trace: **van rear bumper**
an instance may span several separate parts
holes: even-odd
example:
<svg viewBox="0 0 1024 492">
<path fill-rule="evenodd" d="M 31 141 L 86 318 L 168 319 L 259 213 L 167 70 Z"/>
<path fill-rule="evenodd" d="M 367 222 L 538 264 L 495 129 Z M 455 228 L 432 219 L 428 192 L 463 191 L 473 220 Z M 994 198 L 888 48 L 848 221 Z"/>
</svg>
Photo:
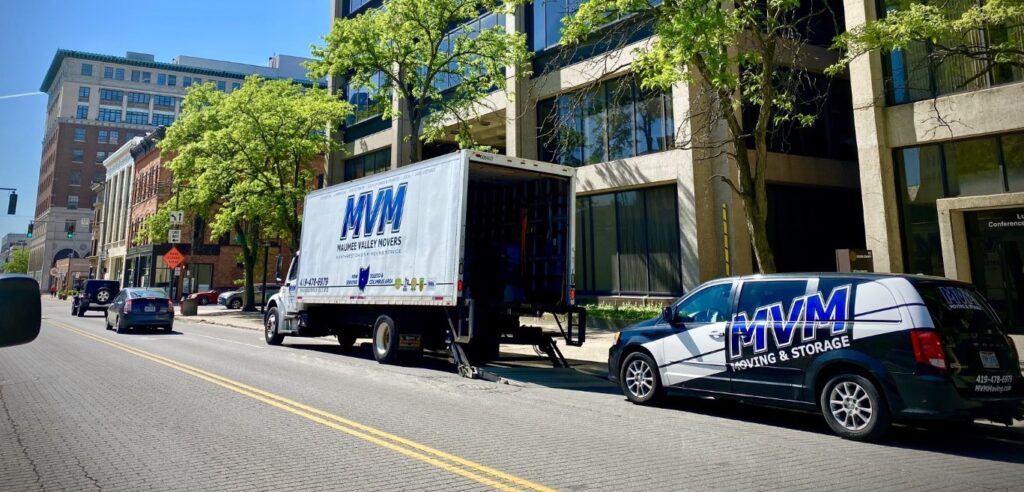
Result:
<svg viewBox="0 0 1024 492">
<path fill-rule="evenodd" d="M 892 374 L 903 408 L 892 408 L 896 418 L 911 420 L 961 420 L 983 418 L 999 421 L 1011 420 L 1020 416 L 1024 407 L 1024 392 L 1018 382 L 1011 391 L 1004 394 L 980 397 L 967 397 L 962 395 L 950 380 L 942 376 L 926 376 L 910 374 Z"/>
</svg>

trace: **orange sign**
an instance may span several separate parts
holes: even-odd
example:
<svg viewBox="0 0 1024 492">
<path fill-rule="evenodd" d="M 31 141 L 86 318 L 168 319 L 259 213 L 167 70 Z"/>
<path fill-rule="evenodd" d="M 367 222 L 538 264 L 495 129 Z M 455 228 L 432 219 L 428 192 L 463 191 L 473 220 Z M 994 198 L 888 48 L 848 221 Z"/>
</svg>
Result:
<svg viewBox="0 0 1024 492">
<path fill-rule="evenodd" d="M 169 268 L 173 269 L 177 268 L 184 263 L 185 257 L 176 247 L 172 247 L 163 257 L 165 263 Z"/>
</svg>

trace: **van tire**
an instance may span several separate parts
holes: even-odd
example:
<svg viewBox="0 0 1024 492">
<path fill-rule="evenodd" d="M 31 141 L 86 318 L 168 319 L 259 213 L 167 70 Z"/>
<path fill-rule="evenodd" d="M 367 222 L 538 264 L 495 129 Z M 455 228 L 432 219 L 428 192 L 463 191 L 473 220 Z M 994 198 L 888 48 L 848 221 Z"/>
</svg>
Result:
<svg viewBox="0 0 1024 492">
<path fill-rule="evenodd" d="M 376 361 L 382 364 L 398 364 L 399 360 L 399 339 L 400 333 L 394 320 L 389 315 L 380 315 L 375 322 L 373 326 L 372 335 L 373 354 Z"/>
<path fill-rule="evenodd" d="M 635 404 L 644 405 L 653 405 L 663 401 L 665 394 L 665 390 L 661 382 L 658 366 L 651 356 L 641 351 L 629 353 L 622 364 L 619 376 L 620 388 L 628 399 Z"/>
<path fill-rule="evenodd" d="M 852 373 L 841 373 L 831 378 L 825 385 L 819 397 L 820 409 L 827 423 L 834 433 L 846 439 L 865 442 L 877 440 L 887 433 L 891 425 L 891 415 L 887 403 L 875 384 L 864 376 Z"/>
<path fill-rule="evenodd" d="M 276 346 L 281 344 L 285 336 L 279 334 L 279 323 L 280 323 L 277 306 L 269 308 L 264 324 L 265 340 L 268 345 Z"/>
</svg>

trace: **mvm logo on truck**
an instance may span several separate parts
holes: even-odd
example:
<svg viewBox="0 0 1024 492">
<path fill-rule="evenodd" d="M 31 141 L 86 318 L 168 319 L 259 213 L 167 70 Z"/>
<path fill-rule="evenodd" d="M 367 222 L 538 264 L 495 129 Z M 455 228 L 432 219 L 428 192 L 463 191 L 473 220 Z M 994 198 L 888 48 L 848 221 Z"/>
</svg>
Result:
<svg viewBox="0 0 1024 492">
<path fill-rule="evenodd" d="M 408 183 L 400 183 L 396 191 L 393 185 L 380 188 L 375 191 L 367 191 L 357 195 L 351 195 L 347 198 L 342 229 L 340 236 L 341 240 L 348 239 L 351 230 L 351 238 L 368 237 L 374 234 L 383 235 L 387 225 L 391 226 L 391 233 L 398 233 L 400 230 Z"/>
<path fill-rule="evenodd" d="M 742 312 L 735 315 L 731 324 L 729 359 L 736 359 L 744 357 L 744 347 L 751 347 L 754 355 L 769 351 L 771 340 L 777 349 L 782 349 L 796 344 L 812 342 L 817 338 L 819 329 L 825 330 L 829 337 L 845 334 L 849 328 L 847 322 L 850 304 L 851 285 L 835 288 L 826 302 L 821 292 L 794 299 L 787 314 L 782 303 L 776 303 L 758 307 L 750 318 Z"/>
</svg>

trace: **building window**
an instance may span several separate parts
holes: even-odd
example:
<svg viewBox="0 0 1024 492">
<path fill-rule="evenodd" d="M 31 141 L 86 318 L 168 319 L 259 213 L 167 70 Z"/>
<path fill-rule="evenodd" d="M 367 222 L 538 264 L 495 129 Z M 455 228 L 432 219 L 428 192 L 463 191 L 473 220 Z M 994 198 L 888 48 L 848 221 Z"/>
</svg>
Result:
<svg viewBox="0 0 1024 492">
<path fill-rule="evenodd" d="M 86 129 L 82 128 L 74 128 L 74 142 L 84 142 L 86 139 Z"/>
<path fill-rule="evenodd" d="M 391 159 L 391 153 L 390 149 L 383 149 L 349 159 L 344 161 L 344 181 L 348 181 L 370 175 L 386 171 L 390 169 Z"/>
<path fill-rule="evenodd" d="M 150 84 L 151 82 L 152 77 L 152 73 L 147 71 L 143 71 L 145 72 L 142 72 L 142 82 L 146 84 Z"/>
<path fill-rule="evenodd" d="M 152 124 L 155 126 L 171 126 L 175 120 L 174 115 L 154 113 L 152 117 Z"/>
<path fill-rule="evenodd" d="M 226 82 L 224 81 L 217 81 L 217 89 L 222 92 L 226 92 L 227 90 Z"/>
<path fill-rule="evenodd" d="M 371 1 L 369 0 L 350 0 L 349 5 L 348 14 L 350 15 L 356 12 L 361 9 Z"/>
<path fill-rule="evenodd" d="M 130 124 L 147 125 L 149 124 L 149 118 L 148 113 L 144 112 L 131 111 L 127 111 L 126 115 L 125 122 Z"/>
<path fill-rule="evenodd" d="M 130 92 L 127 94 L 128 98 L 128 103 L 135 104 L 144 104 L 148 105 L 150 100 L 150 95 L 145 93 Z"/>
<path fill-rule="evenodd" d="M 97 119 L 98 121 L 119 122 L 121 121 L 122 112 L 120 109 L 100 108 L 98 114 Z"/>
<path fill-rule="evenodd" d="M 130 76 L 130 80 L 133 82 L 140 82 L 141 80 L 141 71 L 137 70 L 132 70 Z"/>
<path fill-rule="evenodd" d="M 84 162 L 84 149 L 72 149 L 72 162 L 79 163 Z"/>
<path fill-rule="evenodd" d="M 535 51 L 540 51 L 558 44 L 560 40 L 563 23 L 562 19 L 575 13 L 584 0 L 535 0 L 532 7 L 533 11 L 533 47 Z"/>
<path fill-rule="evenodd" d="M 167 84 L 168 86 L 173 87 L 177 85 L 177 79 L 176 75 L 168 75 Z"/>
<path fill-rule="evenodd" d="M 70 209 L 77 209 L 79 200 L 77 195 L 69 195 L 68 197 L 67 204 L 67 208 Z"/>
<path fill-rule="evenodd" d="M 125 78 L 125 69 L 121 68 L 116 68 L 115 71 L 115 77 L 114 75 L 115 80 L 124 80 Z"/>
<path fill-rule="evenodd" d="M 347 123 L 352 124 L 381 114 L 383 110 L 383 105 L 390 101 L 390 97 L 386 97 L 372 98 L 373 94 L 377 93 L 383 96 L 390 95 L 390 91 L 387 87 L 389 79 L 381 72 L 377 72 L 372 78 L 373 87 L 360 87 L 349 84 L 345 87 L 349 102 L 353 107 L 353 115 L 349 117 Z M 376 88 L 384 88 L 379 91 Z"/>
<path fill-rule="evenodd" d="M 191 86 L 192 84 L 192 78 L 189 76 L 184 76 L 182 86 L 187 88 Z"/>
<path fill-rule="evenodd" d="M 81 65 L 81 69 L 80 74 L 83 76 L 92 76 L 92 71 L 93 67 L 92 64 L 84 63 Z"/>
<path fill-rule="evenodd" d="M 193 84 L 196 85 L 202 85 L 202 79 L 197 77 L 195 78 L 193 78 Z"/>
<path fill-rule="evenodd" d="M 106 130 L 99 130 L 98 133 L 97 143 L 105 144 L 109 142 L 109 132 Z"/>
<path fill-rule="evenodd" d="M 174 107 L 176 103 L 176 98 L 172 96 L 168 96 L 154 95 L 153 100 L 155 106 Z"/>
<path fill-rule="evenodd" d="M 907 273 L 944 275 L 936 201 L 943 198 L 1024 191 L 1024 132 L 898 149 L 894 150 L 900 206 L 903 245 Z"/>
<path fill-rule="evenodd" d="M 96 154 L 96 161 L 94 161 L 98 164 L 102 164 L 104 161 L 108 156 L 108 152 L 102 151 L 97 151 Z"/>
<path fill-rule="evenodd" d="M 166 74 L 161 73 L 157 73 L 157 85 L 164 86 L 167 82 L 167 78 Z"/>
<path fill-rule="evenodd" d="M 442 42 L 439 48 L 445 56 L 450 56 L 451 51 L 455 45 L 457 39 L 462 37 L 475 38 L 481 32 L 485 30 L 490 30 L 500 26 L 504 30 L 505 22 L 505 14 L 491 13 L 466 23 L 450 32 Z M 461 77 L 457 75 L 449 73 L 450 74 L 438 74 L 434 81 L 434 87 L 440 91 L 444 91 L 461 83 Z M 453 63 L 450 67 L 452 72 L 457 70 Z"/>
<path fill-rule="evenodd" d="M 76 170 L 77 171 L 72 171 L 69 175 L 69 184 L 77 186 L 81 184 L 81 172 Z"/>
<path fill-rule="evenodd" d="M 117 131 L 110 131 L 109 134 L 109 143 L 112 144 L 118 144 L 119 142 L 119 132 Z"/>
<path fill-rule="evenodd" d="M 90 97 L 91 93 L 91 88 L 87 86 L 83 86 L 79 88 L 79 101 L 88 101 Z"/>
<path fill-rule="evenodd" d="M 121 104 L 123 99 L 123 91 L 118 90 L 106 89 L 100 89 L 100 98 L 101 102 L 106 103 L 112 103 Z"/>
<path fill-rule="evenodd" d="M 671 97 L 668 93 L 643 91 L 632 77 L 627 76 L 605 82 L 585 92 L 565 94 L 538 102 L 538 141 L 541 151 L 541 160 L 576 166 L 632 157 L 666 150 L 671 147 L 674 128 Z"/>
<path fill-rule="evenodd" d="M 105 180 L 105 173 L 95 173 L 92 179 L 92 183 L 103 183 Z"/>
<path fill-rule="evenodd" d="M 112 79 L 114 76 L 114 71 L 113 67 L 104 67 L 104 71 L 103 78 L 108 79 Z"/>
<path fill-rule="evenodd" d="M 88 114 L 89 106 L 79 105 L 76 111 L 76 119 L 88 119 Z"/>
<path fill-rule="evenodd" d="M 231 87 L 232 91 L 237 90 L 240 88 L 240 83 L 236 82 L 232 82 Z"/>
<path fill-rule="evenodd" d="M 673 295 L 681 293 L 679 229 L 675 185 L 578 197 L 576 219 L 577 224 L 576 257 L 577 286 L 581 291 L 608 294 L 650 294 Z"/>
</svg>

